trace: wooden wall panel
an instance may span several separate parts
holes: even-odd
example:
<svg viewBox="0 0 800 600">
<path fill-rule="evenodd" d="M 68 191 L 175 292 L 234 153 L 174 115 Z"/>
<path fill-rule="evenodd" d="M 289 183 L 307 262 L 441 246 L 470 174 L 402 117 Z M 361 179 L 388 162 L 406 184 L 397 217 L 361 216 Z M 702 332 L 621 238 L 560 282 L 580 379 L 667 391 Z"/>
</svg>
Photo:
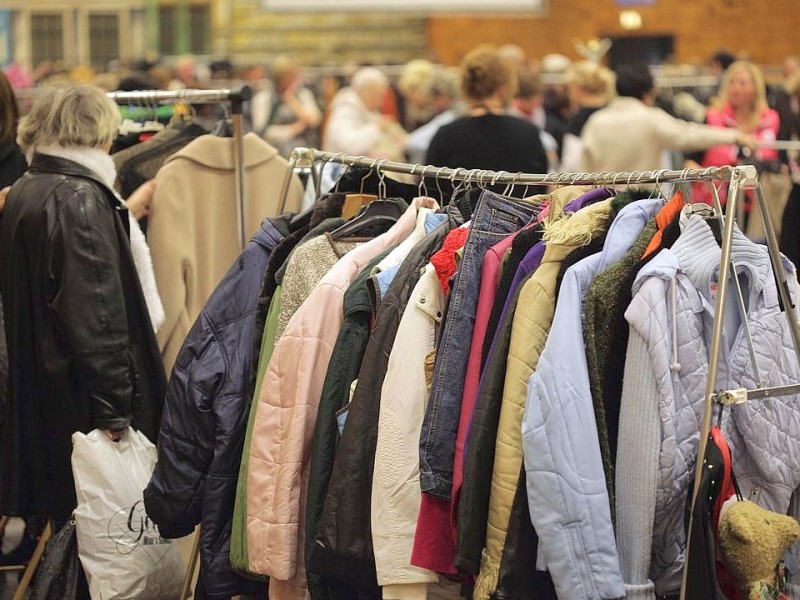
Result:
<svg viewBox="0 0 800 600">
<path fill-rule="evenodd" d="M 734 52 L 746 51 L 760 64 L 778 64 L 788 54 L 800 54 L 800 39 L 796 36 L 800 26 L 800 11 L 795 0 L 656 0 L 654 5 L 634 7 L 643 17 L 643 27 L 635 32 L 625 32 L 619 24 L 620 7 L 615 0 L 549 0 L 548 16 L 539 18 L 508 16 L 432 16 L 428 22 L 428 47 L 433 56 L 448 64 L 457 64 L 468 50 L 480 43 L 515 43 L 525 48 L 529 56 L 538 57 L 555 52 L 564 54 L 573 59 L 580 58 L 574 49 L 573 39 L 585 40 L 606 35 L 674 35 L 677 61 L 700 64 L 718 48 L 727 48 Z"/>
</svg>

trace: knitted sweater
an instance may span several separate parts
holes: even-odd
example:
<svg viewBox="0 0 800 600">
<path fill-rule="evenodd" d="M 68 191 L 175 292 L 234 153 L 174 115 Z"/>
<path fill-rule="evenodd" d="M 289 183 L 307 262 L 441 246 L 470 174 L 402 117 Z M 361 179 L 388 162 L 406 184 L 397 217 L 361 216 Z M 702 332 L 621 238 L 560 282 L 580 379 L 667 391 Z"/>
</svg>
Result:
<svg viewBox="0 0 800 600">
<path fill-rule="evenodd" d="M 611 500 L 612 520 L 614 516 L 614 458 L 610 454 L 605 408 L 602 398 L 602 392 L 609 356 L 612 352 L 619 351 L 611 346 L 615 313 L 619 297 L 620 285 L 637 265 L 643 252 L 656 232 L 656 225 L 653 219 L 644 229 L 623 258 L 596 277 L 586 294 L 584 309 L 584 329 L 586 354 L 591 392 L 607 484 Z"/>
</svg>

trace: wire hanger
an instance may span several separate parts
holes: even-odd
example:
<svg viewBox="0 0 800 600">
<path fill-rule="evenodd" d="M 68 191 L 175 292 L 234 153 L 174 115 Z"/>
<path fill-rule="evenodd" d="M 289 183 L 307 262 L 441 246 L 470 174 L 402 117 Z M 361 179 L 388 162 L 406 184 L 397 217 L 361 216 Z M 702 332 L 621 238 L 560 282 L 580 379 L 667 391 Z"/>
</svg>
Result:
<svg viewBox="0 0 800 600">
<path fill-rule="evenodd" d="M 426 171 L 430 167 L 426 165 L 422 170 L 422 172 L 418 186 L 418 197 L 428 197 L 428 190 L 425 181 L 425 177 Z M 416 164 L 412 170 L 412 176 L 417 167 L 422 165 Z"/>
<path fill-rule="evenodd" d="M 441 186 L 441 172 L 447 167 L 440 167 L 437 171 L 435 177 L 437 190 L 439 194 L 439 199 L 440 203 L 444 204 L 444 193 Z"/>
</svg>

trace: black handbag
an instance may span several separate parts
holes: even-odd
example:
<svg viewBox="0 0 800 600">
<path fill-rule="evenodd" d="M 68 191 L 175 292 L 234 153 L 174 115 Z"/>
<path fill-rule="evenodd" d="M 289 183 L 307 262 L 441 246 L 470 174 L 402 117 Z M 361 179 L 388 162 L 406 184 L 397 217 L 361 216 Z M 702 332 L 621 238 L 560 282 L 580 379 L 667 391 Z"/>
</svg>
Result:
<svg viewBox="0 0 800 600">
<path fill-rule="evenodd" d="M 79 581 L 82 568 L 79 561 L 75 522 L 70 520 L 53 536 L 46 542 L 44 552 L 35 573 L 32 584 L 30 600 L 78 600 L 81 596 L 79 592 Z"/>
</svg>

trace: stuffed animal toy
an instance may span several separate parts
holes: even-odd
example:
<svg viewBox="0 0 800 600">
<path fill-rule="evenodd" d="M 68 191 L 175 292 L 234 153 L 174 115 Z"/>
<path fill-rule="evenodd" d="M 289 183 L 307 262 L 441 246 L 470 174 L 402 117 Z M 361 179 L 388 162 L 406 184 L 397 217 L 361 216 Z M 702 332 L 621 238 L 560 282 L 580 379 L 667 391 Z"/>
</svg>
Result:
<svg viewBox="0 0 800 600">
<path fill-rule="evenodd" d="M 765 510 L 749 500 L 733 503 L 721 516 L 718 531 L 719 544 L 730 572 L 737 578 L 748 600 L 782 599 L 783 583 L 779 565 L 787 549 L 800 538 L 800 525 L 793 517 Z"/>
</svg>

